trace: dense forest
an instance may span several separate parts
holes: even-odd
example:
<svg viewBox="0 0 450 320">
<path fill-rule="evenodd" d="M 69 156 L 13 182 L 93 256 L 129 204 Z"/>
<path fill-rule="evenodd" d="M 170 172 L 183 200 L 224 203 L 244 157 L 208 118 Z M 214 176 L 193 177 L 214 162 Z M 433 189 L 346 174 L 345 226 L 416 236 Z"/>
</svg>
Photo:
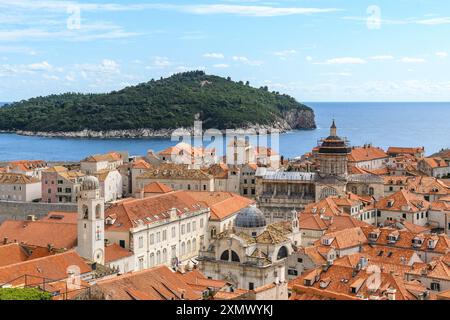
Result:
<svg viewBox="0 0 450 320">
<path fill-rule="evenodd" d="M 64 132 L 88 130 L 99 131 L 140 129 L 144 128 L 157 130 L 192 126 L 197 114 L 204 123 L 202 127 L 219 129 L 245 127 L 252 124 L 270 125 L 280 120 L 287 111 L 313 111 L 308 107 L 299 103 L 293 98 L 287 95 L 268 91 L 268 87 L 254 88 L 249 83 L 237 82 L 216 76 L 206 74 L 201 70 L 176 74 L 168 78 L 156 80 L 104 94 L 89 94 L 69 93 L 35 98 L 6 105 L 0 109 L 0 130 L 11 131 L 23 131 Z"/>
</svg>

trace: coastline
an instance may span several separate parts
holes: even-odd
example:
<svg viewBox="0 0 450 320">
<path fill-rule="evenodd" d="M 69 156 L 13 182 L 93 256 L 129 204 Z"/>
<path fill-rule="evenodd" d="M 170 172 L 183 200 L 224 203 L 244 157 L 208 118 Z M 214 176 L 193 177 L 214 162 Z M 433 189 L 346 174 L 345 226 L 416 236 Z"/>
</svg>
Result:
<svg viewBox="0 0 450 320">
<path fill-rule="evenodd" d="M 99 131 L 88 130 L 65 132 L 26 131 L 22 130 L 12 131 L 4 130 L 0 130 L 0 134 L 15 134 L 23 136 L 54 138 L 68 138 L 91 139 L 122 139 L 126 138 L 130 139 L 147 138 L 162 138 L 166 139 L 175 136 L 194 135 L 194 128 L 180 128 L 178 129 L 159 129 L 161 130 L 147 129 L 119 130 Z M 293 128 L 281 125 L 271 126 L 254 125 L 243 128 L 229 129 L 237 132 L 242 131 L 253 131 L 257 133 L 264 131 L 268 134 L 275 131 L 280 134 L 300 130 L 314 130 L 318 128 L 316 126 L 308 128 Z M 226 134 L 227 130 L 220 130 L 222 134 Z M 207 130 L 203 130 L 204 135 Z"/>
</svg>

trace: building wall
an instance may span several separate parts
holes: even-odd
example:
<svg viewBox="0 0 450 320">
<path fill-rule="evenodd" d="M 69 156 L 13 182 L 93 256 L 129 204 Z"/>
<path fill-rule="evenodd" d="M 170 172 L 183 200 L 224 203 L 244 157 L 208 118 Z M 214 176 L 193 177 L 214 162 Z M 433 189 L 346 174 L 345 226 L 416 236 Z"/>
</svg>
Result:
<svg viewBox="0 0 450 320">
<path fill-rule="evenodd" d="M 31 201 L 40 200 L 42 196 L 41 187 L 41 183 L 39 180 L 38 182 L 26 184 L 0 184 L 0 200 L 5 201 Z"/>
<path fill-rule="evenodd" d="M 149 184 L 153 182 L 159 182 L 167 185 L 174 190 L 197 191 L 215 191 L 214 186 L 214 179 L 206 180 L 199 180 L 177 179 L 164 179 L 156 178 L 152 179 L 148 178 L 137 178 L 137 189 L 140 189 Z"/>
<path fill-rule="evenodd" d="M 395 220 L 399 221 L 402 219 L 404 219 L 409 222 L 420 226 L 425 226 L 428 222 L 428 213 L 426 210 L 416 213 L 397 211 L 393 211 L 379 210 L 380 217 L 379 215 L 378 220 L 379 223 L 384 223 L 385 220 Z"/>
<path fill-rule="evenodd" d="M 30 202 L 16 202 L 0 201 L 0 222 L 10 219 L 13 220 L 26 220 L 28 215 L 36 215 L 37 218 L 42 218 L 50 212 L 56 211 L 57 212 L 77 212 L 77 204 L 60 204 L 46 203 L 38 202 L 40 203 Z"/>
</svg>

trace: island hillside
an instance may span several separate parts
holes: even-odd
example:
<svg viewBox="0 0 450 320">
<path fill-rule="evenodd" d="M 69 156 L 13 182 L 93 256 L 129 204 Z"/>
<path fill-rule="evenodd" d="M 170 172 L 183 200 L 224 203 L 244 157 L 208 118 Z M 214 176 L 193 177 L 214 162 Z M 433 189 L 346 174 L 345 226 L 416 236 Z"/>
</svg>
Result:
<svg viewBox="0 0 450 320">
<path fill-rule="evenodd" d="M 103 132 L 105 136 L 141 136 L 164 135 L 163 131 L 178 128 L 191 128 L 196 117 L 203 122 L 203 128 L 231 129 L 255 127 L 275 128 L 283 130 L 302 129 L 312 129 L 316 128 L 313 110 L 287 95 L 268 91 L 268 87 L 254 88 L 249 83 L 237 82 L 216 76 L 206 74 L 202 71 L 193 71 L 173 75 L 164 79 L 156 80 L 104 94 L 91 94 L 69 93 L 35 98 L 6 105 L 0 109 L 0 130 L 25 134 L 58 135 L 66 135 L 83 136 L 82 132 L 86 135 Z"/>
</svg>

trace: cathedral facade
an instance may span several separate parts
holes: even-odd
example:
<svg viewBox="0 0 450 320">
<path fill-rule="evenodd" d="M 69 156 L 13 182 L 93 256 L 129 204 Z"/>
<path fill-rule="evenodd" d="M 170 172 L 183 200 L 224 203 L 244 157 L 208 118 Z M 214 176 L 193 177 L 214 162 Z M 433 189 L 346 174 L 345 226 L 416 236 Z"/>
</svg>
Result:
<svg viewBox="0 0 450 320">
<path fill-rule="evenodd" d="M 342 137 L 338 136 L 336 123 L 333 121 L 330 130 L 330 135 L 319 142 L 314 155 L 317 167 L 316 172 L 269 172 L 257 179 L 257 201 L 266 218 L 272 222 L 290 219 L 291 210 L 302 210 L 306 204 L 317 202 L 330 196 L 344 196 L 348 192 L 363 196 L 372 196 L 377 199 L 384 196 L 383 178 L 372 174 L 349 174 L 349 166 L 348 159 L 352 149 L 347 139 Z"/>
</svg>

